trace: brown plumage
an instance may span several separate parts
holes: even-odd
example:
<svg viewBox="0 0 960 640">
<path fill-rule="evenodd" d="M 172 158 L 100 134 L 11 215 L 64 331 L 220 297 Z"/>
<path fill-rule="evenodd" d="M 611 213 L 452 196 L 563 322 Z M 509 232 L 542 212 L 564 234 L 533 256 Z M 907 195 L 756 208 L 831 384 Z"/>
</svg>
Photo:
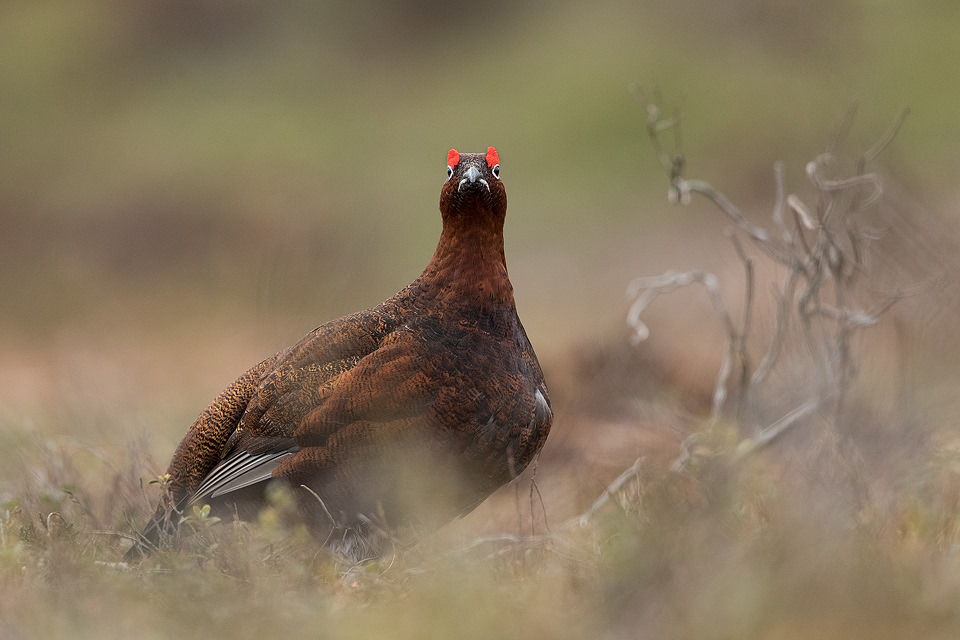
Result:
<svg viewBox="0 0 960 640">
<path fill-rule="evenodd" d="M 264 504 L 264 488 L 273 479 L 287 482 L 297 496 L 299 511 L 317 536 L 358 557 L 377 552 L 384 533 L 433 527 L 469 510 L 525 468 L 545 442 L 553 416 L 541 369 L 518 317 L 504 257 L 503 228 L 507 204 L 496 151 L 491 147 L 486 154 L 448 154 L 448 178 L 441 190 L 442 233 L 434 255 L 422 274 L 404 289 L 375 308 L 339 318 L 312 331 L 297 344 L 261 362 L 238 378 L 198 417 L 177 448 L 169 465 L 169 493 L 128 558 L 150 549 L 171 522 L 170 513 L 193 504 L 211 504 L 219 514 L 249 516 Z"/>
</svg>

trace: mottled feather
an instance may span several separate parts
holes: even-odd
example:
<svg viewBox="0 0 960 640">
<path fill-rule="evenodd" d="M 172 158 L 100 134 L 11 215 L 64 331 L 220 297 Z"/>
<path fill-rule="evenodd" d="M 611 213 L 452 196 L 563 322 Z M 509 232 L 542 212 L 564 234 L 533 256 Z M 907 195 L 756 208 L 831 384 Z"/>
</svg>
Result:
<svg viewBox="0 0 960 640">
<path fill-rule="evenodd" d="M 168 522 L 170 511 L 204 502 L 242 515 L 263 505 L 264 488 L 270 479 L 285 482 L 296 492 L 302 516 L 323 539 L 347 540 L 351 534 L 369 535 L 371 527 L 434 526 L 471 508 L 525 468 L 543 445 L 552 424 L 552 411 L 540 366 L 517 315 L 503 251 L 503 226 L 507 204 L 496 153 L 491 147 L 486 154 L 448 154 L 449 176 L 441 191 L 442 234 L 431 262 L 413 283 L 373 309 L 346 316 L 320 326 L 295 345 L 256 365 L 231 385 L 198 417 L 176 450 L 169 466 L 169 494 L 129 556 L 150 548 Z"/>
</svg>

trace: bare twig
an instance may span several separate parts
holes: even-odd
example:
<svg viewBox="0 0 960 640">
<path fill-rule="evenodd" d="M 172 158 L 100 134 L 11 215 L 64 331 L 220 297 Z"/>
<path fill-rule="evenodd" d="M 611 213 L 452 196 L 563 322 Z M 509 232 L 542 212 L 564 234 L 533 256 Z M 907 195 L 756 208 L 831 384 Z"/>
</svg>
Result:
<svg viewBox="0 0 960 640">
<path fill-rule="evenodd" d="M 812 231 L 817 229 L 820 225 L 814 219 L 807 207 L 798 196 L 791 194 L 786 199 L 787 204 L 796 215 L 798 220 L 802 223 L 805 228 Z"/>
<path fill-rule="evenodd" d="M 776 190 L 776 198 L 772 218 L 775 224 L 780 228 L 782 240 L 789 248 L 792 244 L 792 235 L 784 219 L 783 212 L 785 201 L 784 174 L 784 166 L 782 161 L 778 161 L 774 163 L 774 175 Z"/>
<path fill-rule="evenodd" d="M 95 535 L 115 536 L 130 540 L 135 542 L 139 540 L 139 536 L 115 530 L 93 530 L 91 533 Z"/>
<path fill-rule="evenodd" d="M 737 356 L 740 362 L 740 375 L 737 405 L 737 416 L 742 420 L 748 397 L 750 372 L 750 361 L 746 345 L 746 341 L 750 332 L 751 324 L 754 283 L 754 269 L 753 260 L 747 256 L 736 235 L 729 233 L 732 242 L 744 266 L 745 276 L 745 285 L 742 321 L 735 340 Z"/>
<path fill-rule="evenodd" d="M 838 179 L 827 179 L 822 174 L 823 165 L 828 164 L 832 158 L 829 154 L 822 154 L 814 160 L 808 163 L 806 167 L 807 176 L 816 187 L 822 192 L 833 192 L 860 186 L 867 185 L 873 187 L 873 192 L 863 204 L 863 206 L 868 206 L 879 200 L 882 195 L 882 185 L 878 176 L 872 173 L 857 175 L 848 178 Z"/>
<path fill-rule="evenodd" d="M 316 499 L 331 522 L 331 526 L 326 539 L 324 541 L 321 547 L 325 547 L 336 530 L 339 525 L 328 509 L 321 497 L 313 490 L 305 484 L 301 484 L 300 486 L 312 495 Z"/>
<path fill-rule="evenodd" d="M 535 457 L 533 463 L 533 468 L 530 483 L 530 501 L 531 523 L 531 535 L 535 535 L 534 491 L 539 499 L 542 514 L 544 519 L 544 527 L 549 533 L 550 529 L 548 521 L 546 510 L 540 490 L 536 479 L 539 462 L 539 452 Z"/>
<path fill-rule="evenodd" d="M 776 327 L 768 349 L 763 358 L 751 377 L 750 386 L 756 386 L 763 382 L 776 362 L 780 352 L 789 323 L 790 313 L 795 294 L 795 290 L 799 279 L 799 272 L 793 270 L 788 274 L 784 290 L 781 294 L 773 293 L 777 300 Z"/>
<path fill-rule="evenodd" d="M 743 441 L 738 445 L 734 460 L 740 460 L 748 455 L 768 446 L 794 426 L 818 409 L 820 403 L 818 399 L 811 399 L 793 410 L 774 423 L 762 430 L 757 437 Z"/>
<path fill-rule="evenodd" d="M 304 484 L 299 485 L 311 494 L 318 502 L 334 527 L 338 526 L 337 522 L 328 509 L 321 497 L 313 490 L 308 486 Z"/>
<path fill-rule="evenodd" d="M 729 217 L 759 246 L 772 258 L 784 265 L 790 265 L 791 258 L 785 249 L 774 243 L 766 230 L 753 224 L 742 211 L 720 192 L 707 182 L 699 180 L 682 180 L 678 184 L 681 193 L 698 193 L 711 201 Z"/>
<path fill-rule="evenodd" d="M 527 547 L 543 546 L 550 541 L 550 537 L 538 536 L 519 536 L 511 534 L 495 534 L 488 536 L 480 537 L 473 540 L 464 546 L 460 547 L 445 554 L 447 556 L 454 556 L 463 554 L 483 545 L 498 543 L 503 543 Z"/>
<path fill-rule="evenodd" d="M 776 323 L 773 336 L 757 368 L 752 371 L 747 348 L 751 330 L 751 315 L 754 293 L 754 265 L 736 236 L 732 236 L 735 249 L 745 268 L 744 315 L 739 327 L 733 323 L 714 276 L 704 271 L 668 272 L 656 278 L 636 278 L 627 289 L 633 301 L 627 318 L 637 341 L 648 338 L 649 332 L 640 315 L 661 294 L 697 281 L 704 286 L 728 336 L 728 347 L 717 375 L 712 402 L 710 425 L 715 425 L 727 403 L 731 375 L 739 359 L 739 396 L 735 407 L 739 425 L 745 418 L 745 410 L 757 386 L 766 381 L 786 348 L 791 327 L 796 327 L 808 361 L 814 368 L 810 379 L 816 382 L 810 398 L 739 446 L 737 457 L 762 449 L 815 412 L 830 408 L 835 422 L 843 405 L 843 396 L 856 376 L 857 366 L 852 339 L 857 330 L 878 324 L 882 314 L 916 286 L 886 294 L 872 293 L 860 282 L 867 273 L 870 243 L 878 234 L 864 223 L 860 214 L 883 198 L 883 184 L 878 174 L 866 171 L 866 165 L 888 146 L 902 125 L 908 111 L 902 110 L 888 129 L 857 161 L 855 171 L 843 171 L 839 151 L 852 126 L 855 109 L 851 109 L 839 128 L 831 148 L 806 165 L 807 178 L 815 191 L 813 197 L 802 198 L 795 194 L 785 195 L 783 163 L 774 164 L 776 199 L 771 220 L 779 232 L 774 238 L 767 230 L 751 222 L 745 213 L 708 182 L 684 178 L 682 155 L 672 155 L 661 145 L 660 136 L 666 129 L 678 130 L 679 118 L 661 119 L 661 110 L 638 89 L 634 92 L 647 111 L 647 131 L 670 182 L 670 201 L 686 203 L 694 192 L 708 199 L 744 233 L 764 256 L 787 271 L 779 292 L 775 287 Z M 685 441 L 684 452 L 673 465 L 682 467 L 689 455 L 692 441 Z M 793 228 L 784 217 L 787 211 L 793 216 Z"/>
<path fill-rule="evenodd" d="M 871 162 L 888 146 L 896 136 L 910 112 L 909 108 L 905 107 L 898 113 L 893 122 L 886 132 L 882 135 L 872 147 L 863 154 L 862 158 L 864 162 Z"/>
<path fill-rule="evenodd" d="M 596 513 L 601 508 L 608 502 L 610 498 L 618 493 L 626 483 L 635 478 L 639 478 L 639 471 L 644 458 L 640 457 L 626 470 L 617 477 L 613 482 L 608 485 L 597 499 L 593 503 L 589 509 L 580 515 L 570 519 L 563 523 L 562 528 L 585 527 Z"/>
<path fill-rule="evenodd" d="M 847 110 L 837 129 L 836 133 L 833 137 L 833 141 L 829 150 L 830 153 L 837 153 L 842 145 L 848 137 L 853 125 L 858 108 L 858 104 L 852 104 Z"/>
<path fill-rule="evenodd" d="M 701 283 L 707 291 L 712 304 L 725 320 L 728 327 L 732 326 L 719 290 L 718 281 L 715 275 L 700 270 L 683 273 L 669 271 L 660 276 L 635 278 L 629 285 L 627 291 L 627 296 L 636 299 L 629 309 L 627 317 L 628 324 L 634 329 L 636 342 L 645 340 L 649 335 L 649 331 L 646 325 L 640 320 L 640 316 L 646 307 L 661 293 L 668 293 L 693 283 Z"/>
</svg>

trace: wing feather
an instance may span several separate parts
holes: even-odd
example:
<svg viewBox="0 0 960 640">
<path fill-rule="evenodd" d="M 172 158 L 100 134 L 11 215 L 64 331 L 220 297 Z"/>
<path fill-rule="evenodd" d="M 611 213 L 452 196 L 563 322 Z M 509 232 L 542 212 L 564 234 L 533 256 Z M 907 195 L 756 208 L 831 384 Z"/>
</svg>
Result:
<svg viewBox="0 0 960 640">
<path fill-rule="evenodd" d="M 286 458 L 297 452 L 301 448 L 291 442 L 286 448 L 259 453 L 251 453 L 247 451 L 238 451 L 215 467 L 190 499 L 191 504 L 201 503 L 206 499 L 218 498 L 230 493 L 271 479 L 274 470 Z"/>
</svg>

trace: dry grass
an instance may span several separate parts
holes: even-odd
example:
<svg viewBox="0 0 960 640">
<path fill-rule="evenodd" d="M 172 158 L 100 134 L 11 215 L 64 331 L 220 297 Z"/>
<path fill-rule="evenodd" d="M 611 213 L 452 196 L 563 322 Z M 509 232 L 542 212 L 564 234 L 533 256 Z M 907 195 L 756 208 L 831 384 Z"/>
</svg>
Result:
<svg viewBox="0 0 960 640">
<path fill-rule="evenodd" d="M 258 525 L 199 525 L 180 550 L 157 554 L 136 568 L 115 565 L 124 545 L 123 535 L 150 513 L 136 492 L 136 463 L 111 471 L 108 458 L 82 472 L 70 460 L 85 454 L 40 440 L 23 448 L 31 453 L 14 475 L 24 479 L 5 494 L 0 541 L 0 633 L 4 638 L 163 637 L 506 637 L 520 632 L 532 637 L 849 638 L 955 637 L 960 620 L 960 569 L 957 520 L 958 454 L 931 446 L 910 456 L 911 473 L 898 478 L 865 474 L 859 479 L 884 492 L 866 504 L 853 501 L 843 457 L 808 442 L 757 454 L 745 463 L 732 463 L 725 434 L 716 428 L 693 463 L 671 472 L 654 456 L 641 460 L 597 509 L 589 509 L 593 470 L 576 455 L 564 462 L 556 450 L 541 461 L 537 481 L 546 505 L 529 498 L 530 477 L 500 493 L 478 513 L 381 562 L 352 567 L 317 547 L 303 530 L 283 524 L 281 504 L 263 515 Z M 589 516 L 563 520 L 567 500 L 582 503 Z M 600 426 L 577 425 L 600 437 L 608 435 Z M 531 532 L 531 507 L 537 524 Z"/>
<path fill-rule="evenodd" d="M 322 549 L 290 519 L 282 495 L 256 524 L 211 523 L 195 514 L 181 548 L 156 554 L 136 567 L 118 564 L 129 535 L 150 513 L 157 490 L 140 484 L 147 471 L 157 472 L 146 441 L 110 448 L 129 428 L 102 400 L 55 406 L 42 401 L 54 395 L 37 391 L 32 426 L 4 417 L 0 525 L 0 638 L 202 637 L 579 638 L 954 638 L 960 628 L 960 441 L 948 409 L 906 378 L 898 349 L 922 321 L 930 297 L 953 289 L 920 291 L 905 311 L 881 303 L 914 292 L 885 279 L 892 273 L 926 282 L 945 261 L 888 261 L 922 236 L 866 237 L 852 221 L 880 201 L 847 193 L 849 233 L 831 249 L 822 236 L 829 226 L 792 204 L 797 225 L 781 224 L 783 244 L 730 247 L 748 283 L 734 313 L 715 285 L 718 315 L 700 319 L 723 326 L 729 340 L 714 389 L 693 388 L 690 376 L 664 365 L 654 346 L 631 347 L 626 337 L 547 362 L 559 420 L 539 463 L 469 516 L 378 562 L 354 566 Z M 772 298 L 752 282 L 763 275 L 795 281 Z M 850 328 L 851 309 L 880 300 L 868 323 Z M 67 423 L 87 440 L 52 436 L 50 425 Z M 670 181 L 680 200 L 691 188 L 677 171 Z M 814 407 L 784 424 L 784 417 L 812 402 Z M 758 227 L 740 225 L 755 242 Z M 676 279 L 644 284 L 674 287 Z"/>
</svg>

